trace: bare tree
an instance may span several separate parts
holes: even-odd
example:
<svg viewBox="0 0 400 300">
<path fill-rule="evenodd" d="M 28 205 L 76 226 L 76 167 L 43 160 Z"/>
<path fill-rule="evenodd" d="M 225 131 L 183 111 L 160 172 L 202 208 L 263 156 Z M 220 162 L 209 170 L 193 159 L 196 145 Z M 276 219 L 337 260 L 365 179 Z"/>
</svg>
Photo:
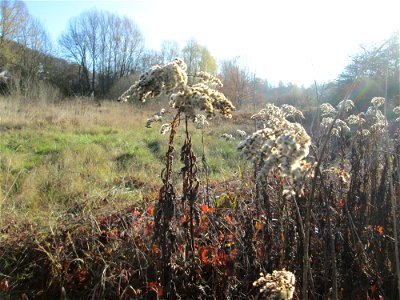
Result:
<svg viewBox="0 0 400 300">
<path fill-rule="evenodd" d="M 177 42 L 172 40 L 164 40 L 161 45 L 161 49 L 160 53 L 162 58 L 162 63 L 165 64 L 171 61 L 175 58 L 180 56 L 179 46 Z"/>
<path fill-rule="evenodd" d="M 90 81 L 88 69 L 87 54 L 87 48 L 83 32 L 81 32 L 79 23 L 75 18 L 69 21 L 67 32 L 62 34 L 59 39 L 59 43 L 61 47 L 64 52 L 64 56 L 70 60 L 75 62 L 80 65 L 79 74 L 79 79 L 81 83 L 81 93 L 87 92 L 90 88 Z"/>
<path fill-rule="evenodd" d="M 235 106 L 240 107 L 245 99 L 251 96 L 251 80 L 249 72 L 246 68 L 240 66 L 236 58 L 231 60 L 227 60 L 222 62 L 221 71 L 221 75 L 223 79 L 223 83 L 224 85 L 223 90 L 224 94 L 228 96 L 234 102 Z"/>
<path fill-rule="evenodd" d="M 194 39 L 190 39 L 185 46 L 182 51 L 182 55 L 184 60 L 188 67 L 188 74 L 193 75 L 201 71 L 207 72 L 215 75 L 217 70 L 217 64 L 214 58 L 206 47 L 201 45 Z M 190 76 L 189 82 L 193 83 L 194 78 Z"/>
<path fill-rule="evenodd" d="M 87 86 L 89 91 L 99 93 L 104 96 L 108 91 L 116 79 L 137 72 L 140 58 L 143 54 L 144 44 L 144 39 L 137 25 L 129 18 L 123 17 L 107 12 L 92 9 L 70 20 L 67 29 L 59 39 L 59 43 L 66 58 L 80 65 L 82 69 L 84 82 L 88 83 Z"/>
<path fill-rule="evenodd" d="M 28 13 L 25 4 L 21 1 L 17 1 L 1 0 L 0 3 L 1 14 L 0 17 L 0 43 L 4 41 L 11 40 L 15 40 L 18 36 L 24 19 L 27 19 Z"/>
<path fill-rule="evenodd" d="M 30 15 L 25 5 L 22 1 L 18 1 L 0 0 L 0 67 L 6 69 L 12 73 L 13 83 L 16 87 L 21 88 L 28 92 L 36 80 L 44 77 L 44 66 L 47 54 L 51 53 L 52 47 L 50 40 L 46 31 L 39 21 Z"/>
<path fill-rule="evenodd" d="M 198 72 L 199 70 L 199 65 L 201 57 L 201 46 L 196 40 L 192 39 L 190 39 L 185 46 L 182 51 L 183 58 L 185 62 L 187 65 L 187 70 L 188 74 L 194 74 Z"/>
</svg>

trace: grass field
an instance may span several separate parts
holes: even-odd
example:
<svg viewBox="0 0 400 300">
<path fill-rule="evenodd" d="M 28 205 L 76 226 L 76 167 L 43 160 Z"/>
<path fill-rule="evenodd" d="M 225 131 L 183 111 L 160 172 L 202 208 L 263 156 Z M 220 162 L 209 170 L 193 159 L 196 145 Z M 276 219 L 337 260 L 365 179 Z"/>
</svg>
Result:
<svg viewBox="0 0 400 300">
<path fill-rule="evenodd" d="M 85 100 L 77 100 L 51 105 L 19 102 L 11 99 L 1 99 L 0 104 L 0 214 L 0 226 L 8 223 L 10 219 L 50 226 L 70 216 L 70 212 L 75 210 L 87 212 L 94 208 L 110 210 L 110 206 L 122 207 L 140 201 L 143 194 L 158 189 L 161 183 L 160 174 L 163 168 L 168 141 L 168 135 L 159 134 L 159 123 L 154 124 L 153 128 L 145 128 L 146 119 L 160 109 L 161 103 L 148 108 L 119 103 L 103 102 L 100 107 Z M 235 133 L 236 128 L 220 119 L 216 119 L 204 132 L 205 155 L 209 168 L 209 178 L 222 180 L 232 177 L 237 168 L 239 159 L 236 149 L 237 141 L 226 141 L 219 136 L 225 132 Z M 202 153 L 201 130 L 196 130 L 194 137 L 195 150 L 200 159 Z M 167 122 L 173 117 L 168 113 L 164 119 Z M 178 139 L 182 139 L 183 133 L 179 133 Z"/>
</svg>

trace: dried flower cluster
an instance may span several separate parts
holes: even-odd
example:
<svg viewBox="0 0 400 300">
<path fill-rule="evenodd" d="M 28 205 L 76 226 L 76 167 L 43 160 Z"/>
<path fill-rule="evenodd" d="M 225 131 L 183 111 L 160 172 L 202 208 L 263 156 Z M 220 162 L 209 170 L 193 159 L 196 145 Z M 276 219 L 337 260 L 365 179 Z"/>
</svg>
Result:
<svg viewBox="0 0 400 300">
<path fill-rule="evenodd" d="M 247 137 L 247 133 L 245 131 L 238 129 L 236 130 L 236 134 L 239 138 L 243 138 L 242 139 Z"/>
<path fill-rule="evenodd" d="M 235 137 L 231 134 L 224 133 L 220 136 L 223 138 L 228 141 L 236 140 L 235 139 Z"/>
<path fill-rule="evenodd" d="M 334 163 L 328 167 L 323 170 L 323 174 L 325 178 L 326 181 L 330 183 L 331 186 L 338 185 L 342 188 L 346 191 L 346 193 L 350 186 L 350 182 L 351 164 L 349 160 L 345 159 L 346 160 L 339 162 L 341 163 Z"/>
<path fill-rule="evenodd" d="M 166 123 L 162 125 L 161 124 L 160 133 L 164 135 L 165 134 L 171 130 L 171 125 L 170 123 Z"/>
<path fill-rule="evenodd" d="M 358 114 L 351 114 L 346 118 L 341 115 L 336 120 L 332 130 L 332 135 L 339 137 L 342 134 L 347 135 L 353 132 L 359 135 L 366 136 L 373 134 L 382 134 L 385 130 L 387 125 L 387 121 L 380 108 L 385 103 L 385 98 L 381 97 L 374 97 L 371 101 L 371 103 L 366 112 L 362 112 Z M 337 110 L 328 103 L 321 104 L 321 116 L 323 117 L 321 121 L 321 128 L 327 132 L 336 116 L 340 111 L 342 109 L 347 112 L 355 106 L 351 100 L 343 100 L 338 105 Z M 399 116 L 400 114 L 400 108 L 399 111 Z"/>
<path fill-rule="evenodd" d="M 396 122 L 400 122 L 400 106 L 398 106 L 393 109 L 393 113 L 397 115 Z"/>
<path fill-rule="evenodd" d="M 320 108 L 322 117 L 332 117 L 336 115 L 336 109 L 329 103 L 324 103 L 320 105 Z"/>
<path fill-rule="evenodd" d="M 338 105 L 337 106 L 338 111 L 343 111 L 347 112 L 354 108 L 354 103 L 353 101 L 349 99 L 345 99 L 345 100 L 340 101 Z"/>
<path fill-rule="evenodd" d="M 365 123 L 366 121 L 362 116 L 358 115 L 355 115 L 353 114 L 349 116 L 346 121 L 349 125 L 361 125 Z"/>
<path fill-rule="evenodd" d="M 220 87 L 223 87 L 223 85 L 220 79 L 206 72 L 201 71 L 195 75 L 199 78 L 205 83 L 209 83 L 214 84 Z"/>
<path fill-rule="evenodd" d="M 177 58 L 168 64 L 162 66 L 156 65 L 151 68 L 141 76 L 139 80 L 135 83 L 125 92 L 118 99 L 126 102 L 130 97 L 135 96 L 141 101 L 158 96 L 163 92 L 170 96 L 170 106 L 184 113 L 194 121 L 196 117 L 196 109 L 201 110 L 206 112 L 207 118 L 214 116 L 216 111 L 229 118 L 232 116 L 231 113 L 235 108 L 231 102 L 220 92 L 209 87 L 205 82 L 222 86 L 221 80 L 205 72 L 201 72 L 193 76 L 200 78 L 202 82 L 189 86 L 187 84 L 188 75 L 186 74 L 187 67 L 181 58 Z"/>
<path fill-rule="evenodd" d="M 260 278 L 255 281 L 252 285 L 260 288 L 260 293 L 265 299 L 274 300 L 288 300 L 293 299 L 295 288 L 295 277 L 293 273 L 289 271 L 284 270 L 280 271 L 275 270 L 270 274 L 265 275 L 262 273 L 260 274 Z"/>
<path fill-rule="evenodd" d="M 257 176 L 256 181 L 263 182 L 269 173 L 273 168 L 277 169 L 280 176 L 287 179 L 284 191 L 284 195 L 289 195 L 302 191 L 303 180 L 310 165 L 303 160 L 308 154 L 311 143 L 311 139 L 302 126 L 298 123 L 294 123 L 287 120 L 286 117 L 293 116 L 286 113 L 280 108 L 272 104 L 268 104 L 266 108 L 261 111 L 253 117 L 262 118 L 264 128 L 257 131 L 248 137 L 239 144 L 238 149 L 242 151 L 245 157 L 252 160 L 257 170 Z"/>
<path fill-rule="evenodd" d="M 197 114 L 194 120 L 194 122 L 196 129 L 203 129 L 208 126 L 209 126 L 209 122 L 207 120 L 206 116 L 201 114 Z"/>
<path fill-rule="evenodd" d="M 274 123 L 275 120 L 286 119 L 289 117 L 294 118 L 299 118 L 304 119 L 302 112 L 293 106 L 285 104 L 280 108 L 279 108 L 272 104 L 267 104 L 265 109 L 260 110 L 260 111 L 252 116 L 251 119 L 255 120 L 258 129 L 267 127 Z"/>
<path fill-rule="evenodd" d="M 239 129 L 238 128 L 234 134 L 223 133 L 221 136 L 223 138 L 228 141 L 231 141 L 236 139 L 237 138 L 242 139 L 247 137 L 247 133 L 244 131 Z"/>
<path fill-rule="evenodd" d="M 383 105 L 385 101 L 385 98 L 381 97 L 374 97 L 371 101 L 371 103 L 373 106 L 378 108 L 379 107 Z"/>
<path fill-rule="evenodd" d="M 362 112 L 355 116 L 360 121 L 354 125 L 357 125 L 358 133 L 363 135 L 376 134 L 381 134 L 385 131 L 387 124 L 386 118 L 380 109 L 380 106 L 382 106 L 385 100 L 384 98 L 380 97 L 376 97 L 371 100 L 372 105 L 368 107 L 367 111 L 364 113 Z"/>
<path fill-rule="evenodd" d="M 147 119 L 146 126 L 147 128 L 151 128 L 152 124 L 152 123 L 157 122 L 162 122 L 164 113 L 165 113 L 165 109 L 163 107 L 159 112 L 155 114 L 151 117 Z"/>
<path fill-rule="evenodd" d="M 350 133 L 350 129 L 346 122 L 340 119 L 336 119 L 335 123 L 332 130 L 332 135 L 339 137 L 341 133 L 344 134 Z M 321 128 L 326 132 L 330 127 L 334 120 L 334 118 L 330 117 L 326 117 L 322 119 L 321 124 Z"/>
<path fill-rule="evenodd" d="M 296 118 L 301 119 L 305 119 L 305 118 L 302 112 L 293 106 L 292 105 L 284 104 L 283 104 L 281 108 L 285 117 L 285 118 L 292 117 L 296 119 Z"/>
<path fill-rule="evenodd" d="M 120 101 L 126 101 L 133 96 L 137 96 L 140 101 L 144 102 L 148 99 L 153 98 L 161 94 L 163 90 L 168 94 L 171 94 L 176 88 L 185 86 L 187 83 L 187 76 L 186 72 L 187 66 L 181 58 L 177 58 L 173 61 L 163 66 L 157 65 L 152 67 L 142 75 L 141 75 L 139 80 L 136 82 L 125 92 L 117 99 Z"/>
<path fill-rule="evenodd" d="M 332 105 L 328 103 L 324 103 L 320 105 L 322 119 L 321 122 L 321 128 L 326 134 L 329 129 L 334 121 L 335 120 L 333 127 L 331 132 L 333 136 L 339 137 L 341 134 L 345 135 L 350 133 L 350 128 L 346 122 L 339 118 L 335 119 L 338 113 L 350 111 L 354 106 L 353 100 L 346 99 L 348 100 L 342 100 L 337 106 L 336 110 Z"/>
<path fill-rule="evenodd" d="M 170 100 L 170 106 L 184 113 L 193 120 L 196 118 L 196 109 L 207 112 L 206 113 L 207 118 L 212 118 L 215 114 L 215 110 L 217 110 L 224 116 L 228 118 L 232 117 L 231 113 L 235 108 L 231 102 L 220 92 L 211 88 L 203 83 L 198 83 L 192 86 L 187 86 L 180 91 L 171 95 Z"/>
</svg>

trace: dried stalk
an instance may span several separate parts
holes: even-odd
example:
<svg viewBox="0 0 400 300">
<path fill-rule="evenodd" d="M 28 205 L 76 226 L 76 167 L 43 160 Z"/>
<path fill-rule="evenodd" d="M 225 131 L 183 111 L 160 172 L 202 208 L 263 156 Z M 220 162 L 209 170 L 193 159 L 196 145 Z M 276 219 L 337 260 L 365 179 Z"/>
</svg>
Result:
<svg viewBox="0 0 400 300">
<path fill-rule="evenodd" d="M 166 298 L 169 298 L 171 293 L 172 271 L 171 264 L 171 252 L 173 248 L 173 238 L 172 231 L 170 227 L 170 224 L 174 214 L 174 204 L 176 197 L 174 188 L 171 182 L 173 161 L 174 143 L 174 138 L 176 133 L 176 129 L 179 124 L 180 116 L 180 112 L 178 112 L 171 123 L 171 129 L 168 149 L 166 155 L 166 166 L 161 175 L 163 181 L 163 185 L 160 190 L 159 194 L 159 202 L 157 203 L 155 217 L 155 231 L 154 238 L 158 241 L 161 251 L 161 259 L 162 269 L 161 283 L 164 289 L 164 294 Z"/>
</svg>

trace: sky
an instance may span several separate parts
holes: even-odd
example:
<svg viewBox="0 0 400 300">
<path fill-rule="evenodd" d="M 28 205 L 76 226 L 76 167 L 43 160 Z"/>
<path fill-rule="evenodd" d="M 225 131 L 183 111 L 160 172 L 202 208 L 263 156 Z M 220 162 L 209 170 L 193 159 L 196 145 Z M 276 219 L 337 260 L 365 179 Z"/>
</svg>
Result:
<svg viewBox="0 0 400 300">
<path fill-rule="evenodd" d="M 93 8 L 110 11 L 130 18 L 135 21 L 144 36 L 146 49 L 159 50 L 162 40 L 176 40 L 182 49 L 187 41 L 193 38 L 202 45 L 207 47 L 217 61 L 235 58 L 251 72 L 275 85 L 279 82 L 308 86 L 316 82 L 321 84 L 335 79 L 350 61 L 351 55 L 361 52 L 361 45 L 368 46 L 381 44 L 394 33 L 400 31 L 399 5 L 397 0 L 300 0 L 229 0 L 169 0 L 69 1 L 31 1 L 24 1 L 31 15 L 39 19 L 49 33 L 55 44 L 59 36 L 66 28 L 70 18 L 77 16 L 86 10 Z"/>
</svg>

